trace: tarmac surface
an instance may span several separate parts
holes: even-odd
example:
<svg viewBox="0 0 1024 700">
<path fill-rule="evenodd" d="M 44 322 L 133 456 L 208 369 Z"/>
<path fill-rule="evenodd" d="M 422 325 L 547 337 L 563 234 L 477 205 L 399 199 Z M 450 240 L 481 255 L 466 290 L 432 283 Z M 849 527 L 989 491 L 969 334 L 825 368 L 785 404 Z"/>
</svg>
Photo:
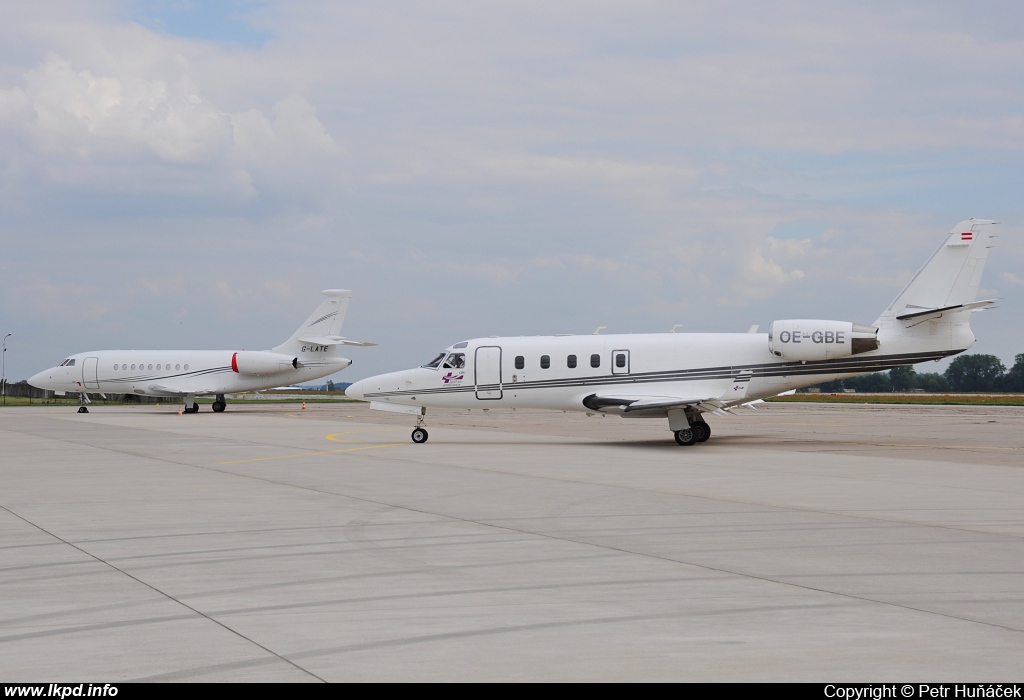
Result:
<svg viewBox="0 0 1024 700">
<path fill-rule="evenodd" d="M 177 405 L 100 407 L 80 416 L 73 407 L 0 407 L 0 681 L 360 681 L 533 680 L 586 681 L 1019 681 L 1024 673 L 1024 408 L 775 404 L 731 418 L 709 418 L 715 435 L 703 446 L 677 447 L 664 422 L 544 412 L 430 412 L 426 445 L 411 444 L 409 416 L 372 413 L 363 404 L 231 406 L 226 413 L 177 416 Z"/>
</svg>

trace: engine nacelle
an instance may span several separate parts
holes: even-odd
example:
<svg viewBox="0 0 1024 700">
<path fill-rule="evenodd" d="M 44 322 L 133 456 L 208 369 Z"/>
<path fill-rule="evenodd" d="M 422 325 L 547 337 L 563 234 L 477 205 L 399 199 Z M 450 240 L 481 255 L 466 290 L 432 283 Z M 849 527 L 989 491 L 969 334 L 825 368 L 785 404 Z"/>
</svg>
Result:
<svg viewBox="0 0 1024 700">
<path fill-rule="evenodd" d="M 771 323 L 768 330 L 769 349 L 775 355 L 788 360 L 811 361 L 819 361 L 851 356 L 877 349 L 879 345 L 877 337 L 879 329 L 875 327 L 847 322 L 823 320 L 808 320 L 778 320 Z"/>
<path fill-rule="evenodd" d="M 242 351 L 233 354 L 231 364 L 232 370 L 237 373 L 248 375 L 266 375 L 284 372 L 298 367 L 298 358 L 265 351 Z"/>
</svg>

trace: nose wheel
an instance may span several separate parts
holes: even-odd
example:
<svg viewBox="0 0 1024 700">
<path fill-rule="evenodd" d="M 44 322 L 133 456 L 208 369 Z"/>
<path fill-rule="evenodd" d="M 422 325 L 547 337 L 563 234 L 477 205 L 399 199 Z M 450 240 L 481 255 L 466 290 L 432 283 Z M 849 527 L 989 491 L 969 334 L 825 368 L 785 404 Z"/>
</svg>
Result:
<svg viewBox="0 0 1024 700">
<path fill-rule="evenodd" d="M 89 412 L 87 407 L 83 405 L 79 407 L 78 412 L 79 413 L 87 413 Z"/>
<path fill-rule="evenodd" d="M 428 433 L 424 426 L 425 408 L 421 408 L 420 413 L 417 418 L 415 427 L 411 434 L 411 438 L 414 443 L 419 444 L 425 443 L 428 438 Z"/>
</svg>

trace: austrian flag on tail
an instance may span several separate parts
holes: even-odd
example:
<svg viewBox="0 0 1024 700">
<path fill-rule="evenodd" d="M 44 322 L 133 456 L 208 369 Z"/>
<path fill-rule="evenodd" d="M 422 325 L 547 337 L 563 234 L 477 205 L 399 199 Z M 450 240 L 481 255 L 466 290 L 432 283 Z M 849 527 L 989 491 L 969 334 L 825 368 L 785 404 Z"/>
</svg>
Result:
<svg viewBox="0 0 1024 700">
<path fill-rule="evenodd" d="M 962 232 L 961 235 L 961 240 L 964 241 L 972 241 L 973 239 L 973 232 L 969 231 L 967 232 Z"/>
</svg>

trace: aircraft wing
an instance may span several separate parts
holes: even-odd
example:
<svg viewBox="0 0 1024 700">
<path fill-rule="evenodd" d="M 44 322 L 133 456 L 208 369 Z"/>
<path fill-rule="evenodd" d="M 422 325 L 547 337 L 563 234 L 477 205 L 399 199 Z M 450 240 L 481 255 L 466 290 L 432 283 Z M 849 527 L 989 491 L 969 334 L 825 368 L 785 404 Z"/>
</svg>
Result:
<svg viewBox="0 0 1024 700">
<path fill-rule="evenodd" d="M 752 374 L 745 371 L 732 378 L 729 383 L 720 389 L 716 386 L 695 388 L 696 392 L 692 394 L 664 395 L 600 395 L 594 394 L 585 398 L 583 402 L 586 407 L 596 411 L 617 406 L 623 413 L 648 412 L 658 414 L 675 408 L 694 407 L 702 411 L 723 415 L 735 406 L 755 403 L 745 399 Z"/>
<path fill-rule="evenodd" d="M 147 385 L 148 392 L 166 396 L 184 396 L 190 394 L 200 395 L 209 394 L 214 394 L 219 392 L 209 390 L 209 387 L 196 388 L 184 387 L 176 384 L 173 388 L 165 385 L 155 384 Z"/>
<path fill-rule="evenodd" d="M 690 406 L 702 411 L 723 415 L 730 411 L 730 404 L 720 397 L 698 396 L 642 396 L 632 395 L 610 396 L 591 395 L 585 398 L 583 402 L 586 407 L 596 411 L 617 407 L 624 413 L 647 412 L 662 414 L 674 408 L 683 408 Z M 741 402 L 741 404 L 754 403 L 750 402 Z"/>
</svg>

